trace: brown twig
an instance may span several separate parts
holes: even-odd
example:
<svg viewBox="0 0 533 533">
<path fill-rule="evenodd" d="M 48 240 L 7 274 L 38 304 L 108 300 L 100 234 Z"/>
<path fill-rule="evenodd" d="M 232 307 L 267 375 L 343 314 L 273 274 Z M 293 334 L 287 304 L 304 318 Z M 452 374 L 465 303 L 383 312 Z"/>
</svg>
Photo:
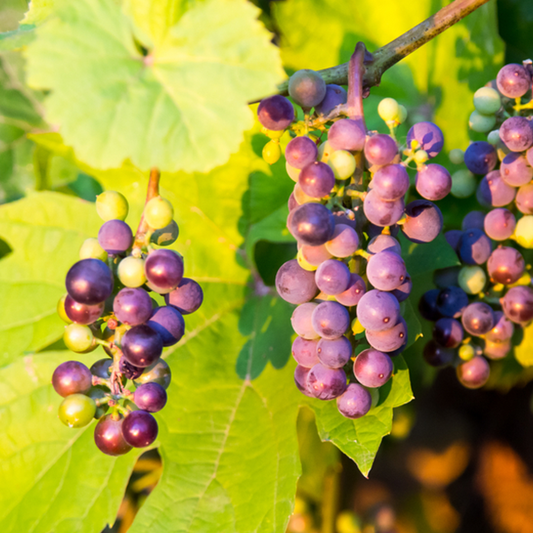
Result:
<svg viewBox="0 0 533 533">
<path fill-rule="evenodd" d="M 159 196 L 159 188 L 160 172 L 157 168 L 153 168 L 150 172 L 145 205 L 153 198 Z M 137 231 L 136 231 L 133 249 L 140 249 L 143 247 L 145 240 L 145 236 L 149 226 L 145 223 L 144 214 L 141 217 Z"/>
</svg>

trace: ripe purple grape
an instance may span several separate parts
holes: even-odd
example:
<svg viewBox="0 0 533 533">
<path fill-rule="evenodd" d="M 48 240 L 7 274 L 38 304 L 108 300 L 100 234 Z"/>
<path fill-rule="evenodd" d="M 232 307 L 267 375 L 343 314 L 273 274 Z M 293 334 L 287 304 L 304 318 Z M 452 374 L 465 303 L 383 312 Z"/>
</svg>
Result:
<svg viewBox="0 0 533 533">
<path fill-rule="evenodd" d="M 407 144 L 409 148 L 413 140 L 417 140 L 420 148 L 428 153 L 429 158 L 435 158 L 441 151 L 444 144 L 444 138 L 442 132 L 438 126 L 431 122 L 420 122 L 413 125 L 408 132 L 407 137 Z"/>
<path fill-rule="evenodd" d="M 476 302 L 468 305 L 465 309 L 462 316 L 462 324 L 465 330 L 470 334 L 476 336 L 480 336 L 489 332 L 494 326 L 494 314 L 492 308 L 487 304 L 483 302 Z"/>
<path fill-rule="evenodd" d="M 328 131 L 328 142 L 333 150 L 361 151 L 363 148 L 365 143 L 366 133 L 365 129 L 361 121 L 350 119 L 341 119 L 334 123 Z"/>
<path fill-rule="evenodd" d="M 359 247 L 359 238 L 357 232 L 350 226 L 343 224 L 336 224 L 332 237 L 325 245 L 327 251 L 335 257 L 344 258 L 353 255 Z"/>
<path fill-rule="evenodd" d="M 512 322 L 500 311 L 496 311 L 494 314 L 494 325 L 492 329 L 485 335 L 485 339 L 494 343 L 502 342 L 509 340 L 513 336 L 514 330 L 514 326 Z"/>
<path fill-rule="evenodd" d="M 330 210 L 322 204 L 312 203 L 308 203 L 300 206 L 292 212 L 292 219 L 290 225 L 291 232 L 299 242 L 313 246 L 318 246 L 327 242 L 333 235 L 335 225 L 334 218 Z"/>
<path fill-rule="evenodd" d="M 72 322 L 83 325 L 88 325 L 93 323 L 104 313 L 105 303 L 103 302 L 93 305 L 82 304 L 77 302 L 67 294 L 64 304 L 65 313 Z"/>
<path fill-rule="evenodd" d="M 477 356 L 472 359 L 462 364 L 457 367 L 457 375 L 460 382 L 464 387 L 471 389 L 476 389 L 481 387 L 486 384 L 490 376 L 490 367 L 487 361 L 482 356 Z"/>
<path fill-rule="evenodd" d="M 485 342 L 483 350 L 483 354 L 488 358 L 492 360 L 496 360 L 504 358 L 510 352 L 512 348 L 512 344 L 509 340 L 503 341 L 495 342 L 485 339 Z"/>
<path fill-rule="evenodd" d="M 365 332 L 366 338 L 371 347 L 381 352 L 392 352 L 402 347 L 407 341 L 407 325 L 404 319 L 400 317 L 396 325 L 389 329 L 382 331 L 375 331 L 368 329 Z"/>
<path fill-rule="evenodd" d="M 113 359 L 100 359 L 94 363 L 90 368 L 90 373 L 95 376 L 105 379 L 109 379 L 111 372 L 113 363 Z"/>
<path fill-rule="evenodd" d="M 318 116 L 327 116 L 333 109 L 339 105 L 346 103 L 347 99 L 347 94 L 346 90 L 342 87 L 338 85 L 334 84 L 326 85 L 326 93 L 323 99 L 319 104 L 315 105 L 315 111 Z"/>
<path fill-rule="evenodd" d="M 344 306 L 336 302 L 328 301 L 319 304 L 313 312 L 312 319 L 313 329 L 322 337 L 328 339 L 335 339 L 341 336 L 348 330 L 350 323 L 350 317 L 348 312 Z"/>
<path fill-rule="evenodd" d="M 145 262 L 145 274 L 148 281 L 156 292 L 169 292 L 177 287 L 183 278 L 184 267 L 183 260 L 175 251 L 160 249 L 150 253 Z"/>
<path fill-rule="evenodd" d="M 484 229 L 487 236 L 496 241 L 502 241 L 510 238 L 514 231 L 516 226 L 516 220 L 514 215 L 508 209 L 502 208 L 498 208 L 490 211 L 486 216 L 484 222 Z"/>
<path fill-rule="evenodd" d="M 395 140 L 390 135 L 382 134 L 377 134 L 368 138 L 365 144 L 364 150 L 365 158 L 370 165 L 390 165 L 398 153 L 398 147 Z"/>
<path fill-rule="evenodd" d="M 341 415 L 347 418 L 356 419 L 366 415 L 371 408 L 372 400 L 370 393 L 362 386 L 356 383 L 350 383 L 345 392 L 336 400 L 338 409 Z"/>
<path fill-rule="evenodd" d="M 366 291 L 366 285 L 363 279 L 357 274 L 351 272 L 348 287 L 344 292 L 335 295 L 335 299 L 341 304 L 345 306 L 350 307 L 358 304 L 360 300 Z"/>
<path fill-rule="evenodd" d="M 267 129 L 275 131 L 280 131 L 285 129 L 291 124 L 294 119 L 294 109 L 292 104 L 286 97 L 279 95 L 275 95 L 268 98 L 263 99 L 260 103 L 257 110 L 258 118 L 259 122 Z"/>
<path fill-rule="evenodd" d="M 464 290 L 458 287 L 453 286 L 440 290 L 436 300 L 436 308 L 440 315 L 449 318 L 459 318 L 462 314 L 469 302 L 468 297 Z"/>
<path fill-rule="evenodd" d="M 516 189 L 508 185 L 501 179 L 500 171 L 496 170 L 486 175 L 480 182 L 476 193 L 476 197 L 481 204 L 486 206 L 499 207 L 505 206 L 512 202 L 516 193 Z"/>
<path fill-rule="evenodd" d="M 352 347 L 350 341 L 344 336 L 332 340 L 324 339 L 320 339 L 317 344 L 316 353 L 321 364 L 330 368 L 342 368 L 350 359 L 352 355 Z"/>
<path fill-rule="evenodd" d="M 525 324 L 533 319 L 533 289 L 525 286 L 511 287 L 502 299 L 501 298 L 502 309 L 506 317 L 511 321 L 518 324 Z"/>
<path fill-rule="evenodd" d="M 288 144 L 285 151 L 285 156 L 288 164 L 293 168 L 302 169 L 312 163 L 315 162 L 318 154 L 318 150 L 316 144 L 308 137 L 300 136 L 292 139 Z"/>
<path fill-rule="evenodd" d="M 501 177 L 504 182 L 513 187 L 519 187 L 528 183 L 533 179 L 533 169 L 528 162 L 525 156 L 519 153 L 513 152 L 506 155 L 501 164 L 500 169 Z"/>
<path fill-rule="evenodd" d="M 171 381 L 171 371 L 169 365 L 161 358 L 148 367 L 144 368 L 142 374 L 134 383 L 138 386 L 143 383 L 152 382 L 157 382 L 166 389 L 167 389 Z"/>
<path fill-rule="evenodd" d="M 117 456 L 122 455 L 130 451 L 132 447 L 125 441 L 122 430 L 124 419 L 115 420 L 112 415 L 108 414 L 101 418 L 95 428 L 94 439 L 97 447 L 104 453 L 111 456 Z"/>
<path fill-rule="evenodd" d="M 310 301 L 319 292 L 315 282 L 315 273 L 304 270 L 298 264 L 297 260 L 293 259 L 283 264 L 277 272 L 275 283 L 277 291 L 281 298 L 290 303 L 295 304 L 301 304 Z"/>
<path fill-rule="evenodd" d="M 318 288 L 327 295 L 337 295 L 347 290 L 350 280 L 350 272 L 346 264 L 338 260 L 330 259 L 323 262 L 316 271 L 315 276 L 315 281 Z"/>
<path fill-rule="evenodd" d="M 424 166 L 424 168 L 418 171 L 415 180 L 416 190 L 422 197 L 428 200 L 435 201 L 443 199 L 450 193 L 452 186 L 452 179 L 450 173 L 443 166 L 436 164 L 429 164 Z"/>
<path fill-rule="evenodd" d="M 374 225 L 382 227 L 389 226 L 395 224 L 402 218 L 404 211 L 404 203 L 403 198 L 393 201 L 384 201 L 374 190 L 370 190 L 365 197 L 363 207 L 365 216 Z"/>
<path fill-rule="evenodd" d="M 531 126 L 531 122 L 524 117 L 518 116 L 514 116 L 505 120 L 500 127 L 499 131 L 501 140 L 512 152 L 521 152 L 526 150 L 532 146 L 533 142 L 533 131 Z"/>
<path fill-rule="evenodd" d="M 521 254 L 514 248 L 503 246 L 498 246 L 492 253 L 487 262 L 487 270 L 490 277 L 494 282 L 506 285 L 512 284 L 519 280 L 525 270 L 525 262 Z"/>
<path fill-rule="evenodd" d="M 390 164 L 381 168 L 374 173 L 372 184 L 372 190 L 383 200 L 392 201 L 401 199 L 408 191 L 410 184 L 409 177 L 406 170 L 403 165 L 397 164 Z"/>
<path fill-rule="evenodd" d="M 406 219 L 404 223 L 401 227 L 403 234 L 411 241 L 417 243 L 425 243 L 433 241 L 441 231 L 443 226 L 443 219 L 441 211 L 436 205 L 429 201 L 425 200 L 415 200 L 407 205 L 405 209 Z"/>
<path fill-rule="evenodd" d="M 361 352 L 356 358 L 354 364 L 354 374 L 356 378 L 363 386 L 373 388 L 379 387 L 385 384 L 391 377 L 393 369 L 393 365 L 392 361 L 388 355 L 377 350 L 373 349 L 368 349 Z"/>
<path fill-rule="evenodd" d="M 505 96 L 509 98 L 519 98 L 525 94 L 531 87 L 531 77 L 527 70 L 522 65 L 516 64 L 507 64 L 501 68 L 497 75 L 496 82 L 499 91 Z"/>
<path fill-rule="evenodd" d="M 487 174 L 495 168 L 498 161 L 498 157 L 495 148 L 486 141 L 477 141 L 470 144 L 466 150 L 464 156 L 464 162 L 469 171 L 474 174 L 483 175 Z"/>
<path fill-rule="evenodd" d="M 524 214 L 529 215 L 533 214 L 533 184 L 529 184 L 522 186 L 518 189 L 515 200 L 515 204 L 519 211 Z"/>
<path fill-rule="evenodd" d="M 383 251 L 369 257 L 366 273 L 369 281 L 376 289 L 384 291 L 390 291 L 399 287 L 405 280 L 407 273 L 404 260 L 399 255 L 393 252 Z"/>
<path fill-rule="evenodd" d="M 326 367 L 319 363 L 310 370 L 307 376 L 307 387 L 313 397 L 323 400 L 330 400 L 338 397 L 347 389 L 346 375 L 343 369 L 335 369 Z"/>
<path fill-rule="evenodd" d="M 55 370 L 52 377 L 52 384 L 55 390 L 60 396 L 65 397 L 74 394 L 84 394 L 89 391 L 92 385 L 92 375 L 89 369 L 82 363 L 75 361 L 68 361 L 59 365 Z"/>
<path fill-rule="evenodd" d="M 377 290 L 372 290 L 363 295 L 357 306 L 357 317 L 362 326 L 366 329 L 377 331 L 382 331 L 393 327 L 398 321 L 400 314 L 399 304 L 396 298 L 390 293 Z"/>
<path fill-rule="evenodd" d="M 463 218 L 462 225 L 462 230 L 465 231 L 471 229 L 475 229 L 484 230 L 484 224 L 485 214 L 480 211 L 471 211 Z"/>
<path fill-rule="evenodd" d="M 118 254 L 127 251 L 133 243 L 133 236 L 130 226 L 121 220 L 114 219 L 106 222 L 100 228 L 98 235 L 98 242 L 103 249 L 110 254 Z"/>
<path fill-rule="evenodd" d="M 483 231 L 476 229 L 470 229 L 464 232 L 459 243 L 459 256 L 462 262 L 469 265 L 481 265 L 487 261 L 492 251 L 492 246 L 490 240 Z"/>
<path fill-rule="evenodd" d="M 464 334 L 463 328 L 460 322 L 451 318 L 440 318 L 435 324 L 433 330 L 433 339 L 441 346 L 447 348 L 455 348 L 459 346 L 463 340 Z"/>
<path fill-rule="evenodd" d="M 185 330 L 185 323 L 183 317 L 179 311 L 172 306 L 163 306 L 154 310 L 147 324 L 149 326 L 159 334 L 165 347 L 171 346 L 177 343 L 183 337 Z"/>
<path fill-rule="evenodd" d="M 318 337 L 317 333 L 314 329 L 312 323 L 312 316 L 314 309 L 319 305 L 313 302 L 307 302 L 309 303 L 304 303 L 295 308 L 291 317 L 291 323 L 294 331 L 301 337 L 305 339 L 314 339 Z"/>
<path fill-rule="evenodd" d="M 309 397 L 313 397 L 308 387 L 307 379 L 311 369 L 298 364 L 296 367 L 294 374 L 294 380 L 297 387 L 299 391 Z"/>
<path fill-rule="evenodd" d="M 132 326 L 138 325 L 147 321 L 150 317 L 152 313 L 152 305 L 151 298 L 145 290 L 140 288 L 133 289 L 127 288 L 123 288 L 116 296 L 113 303 L 113 310 L 115 315 L 120 322 Z"/>
<path fill-rule="evenodd" d="M 108 265 L 97 259 L 84 259 L 74 264 L 67 273 L 66 280 L 66 288 L 69 295 L 77 302 L 88 305 L 95 305 L 105 301 L 111 294 L 113 290 L 113 277 Z"/>
<path fill-rule="evenodd" d="M 298 364 L 307 368 L 311 368 L 319 362 L 317 351 L 318 339 L 309 340 L 299 336 L 293 342 L 291 351 L 292 355 Z"/>
<path fill-rule="evenodd" d="M 154 329 L 147 325 L 139 325 L 133 327 L 124 334 L 122 341 L 122 346 L 123 354 L 127 361 L 133 365 L 139 367 L 147 367 L 156 361 L 161 355 L 163 346 L 163 342 L 160 335 Z"/>
<path fill-rule="evenodd" d="M 167 401 L 167 394 L 164 388 L 157 383 L 152 382 L 150 383 L 146 383 L 141 385 L 135 390 L 133 400 L 139 409 L 152 413 L 160 411 L 165 405 Z"/>
<path fill-rule="evenodd" d="M 300 105 L 302 108 L 309 109 L 317 105 L 323 100 L 326 95 L 326 85 L 320 74 L 310 69 L 303 69 L 296 72 L 289 78 L 288 91 L 290 96 L 296 104 Z"/>
<path fill-rule="evenodd" d="M 188 278 L 182 278 L 176 289 L 172 291 L 164 296 L 166 305 L 170 305 L 174 307 L 183 315 L 187 315 L 192 313 L 199 309 L 203 301 L 203 292 L 201 287 L 195 280 Z"/>
<path fill-rule="evenodd" d="M 158 426 L 156 420 L 148 411 L 141 410 L 131 412 L 126 416 L 122 425 L 122 431 L 125 441 L 131 446 L 139 448 L 147 447 L 154 442 L 158 434 Z"/>
<path fill-rule="evenodd" d="M 367 252 L 372 254 L 376 254 L 382 251 L 394 252 L 399 255 L 401 254 L 401 246 L 399 242 L 393 237 L 385 234 L 381 234 L 374 237 L 370 240 L 367 246 Z"/>
<path fill-rule="evenodd" d="M 302 169 L 299 176 L 298 182 L 305 194 L 314 198 L 321 198 L 329 195 L 335 184 L 335 177 L 333 172 L 329 166 L 322 162 L 313 161 Z"/>
<path fill-rule="evenodd" d="M 441 346 L 431 339 L 425 346 L 423 352 L 423 357 L 426 362 L 431 366 L 436 367 L 443 367 L 451 364 L 455 356 L 455 350 Z"/>
</svg>

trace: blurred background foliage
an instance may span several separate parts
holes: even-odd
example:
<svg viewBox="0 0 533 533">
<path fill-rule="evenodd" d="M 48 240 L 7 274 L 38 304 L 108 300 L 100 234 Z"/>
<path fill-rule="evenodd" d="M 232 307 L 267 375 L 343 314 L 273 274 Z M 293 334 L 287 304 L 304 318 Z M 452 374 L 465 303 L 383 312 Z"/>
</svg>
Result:
<svg viewBox="0 0 533 533">
<path fill-rule="evenodd" d="M 452 368 L 436 373 L 421 362 L 422 340 L 406 352 L 416 401 L 395 410 L 391 437 L 384 440 L 369 481 L 331 443 L 319 441 L 312 410 L 303 407 L 299 413 L 297 430 L 302 468 L 295 509 L 287 530 L 293 533 L 415 533 L 489 532 L 522 533 L 533 532 L 533 430 L 531 373 L 512 361 L 497 366 L 491 390 L 467 391 L 458 384 Z M 494 77 L 501 65 L 533 57 L 533 2 L 526 0 L 491 0 L 487 6 L 428 44 L 385 74 L 380 87 L 373 89 L 365 104 L 369 129 L 381 128 L 376 110 L 380 97 L 393 96 L 408 108 L 411 122 L 432 118 L 445 131 L 446 149 L 466 148 L 469 140 L 467 120 L 472 108 L 471 93 Z M 332 0 L 254 0 L 262 12 L 261 17 L 280 49 L 288 75 L 300 68 L 322 69 L 348 60 L 357 41 L 363 40 L 370 50 L 380 47 L 439 9 L 444 4 L 440 0 L 400 1 L 395 0 L 339 2 Z M 24 82 L 23 61 L 18 53 L 0 52 L 0 204 L 23 198 L 31 191 L 53 191 L 90 201 L 106 186 L 106 178 L 92 173 L 67 155 L 27 136 L 46 128 L 42 116 L 42 94 L 28 89 Z M 128 530 L 138 510 L 161 477 L 162 465 L 157 451 L 149 451 L 137 461 L 115 524 L 106 532 L 123 533 Z M 295 244 L 274 242 L 264 238 L 253 242 L 252 250 L 262 281 L 271 286 L 278 266 L 294 254 Z M 0 6 L 0 31 L 14 30 L 27 8 L 27 0 L 3 0 Z M 441 204 L 447 229 L 459 226 L 461 217 L 472 208 L 474 200 L 449 199 Z M 431 286 L 431 275 L 419 280 L 413 298 Z M 258 153 L 266 140 L 253 138 L 254 152 Z M 0 240 L 0 257 L 10 254 L 10 247 Z M 440 162 L 455 171 L 444 153 Z M 428 324 L 423 324 L 423 332 L 428 333 Z"/>
</svg>

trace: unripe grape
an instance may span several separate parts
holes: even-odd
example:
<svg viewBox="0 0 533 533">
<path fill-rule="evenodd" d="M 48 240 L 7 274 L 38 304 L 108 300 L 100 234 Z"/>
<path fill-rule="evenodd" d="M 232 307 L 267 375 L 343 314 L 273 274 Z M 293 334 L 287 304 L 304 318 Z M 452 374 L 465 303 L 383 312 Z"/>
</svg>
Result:
<svg viewBox="0 0 533 533">
<path fill-rule="evenodd" d="M 270 165 L 274 164 L 280 159 L 281 155 L 281 150 L 279 142 L 274 142 L 276 141 L 271 140 L 263 147 L 262 154 L 263 159 Z"/>
<path fill-rule="evenodd" d="M 97 347 L 96 341 L 91 329 L 87 326 L 76 324 L 71 324 L 67 326 L 66 325 L 63 337 L 65 344 L 70 350 L 76 353 L 88 353 Z"/>
<path fill-rule="evenodd" d="M 163 388 L 167 389 L 171 381 L 171 370 L 167 363 L 163 359 L 159 359 L 148 367 L 144 369 L 142 375 L 135 379 L 134 382 L 136 386 L 146 383 L 155 382 L 160 384 Z"/>
<path fill-rule="evenodd" d="M 173 219 L 172 222 L 163 228 L 155 230 L 152 234 L 150 238 L 150 242 L 158 245 L 159 246 L 168 246 L 174 243 L 177 239 L 179 235 L 179 228 L 176 222 Z"/>
<path fill-rule="evenodd" d="M 318 266 L 311 265 L 311 264 L 307 262 L 303 255 L 302 248 L 300 248 L 297 253 L 297 260 L 300 267 L 307 271 L 316 271 L 318 267 Z"/>
<path fill-rule="evenodd" d="M 451 163 L 458 165 L 463 164 L 464 160 L 464 154 L 463 150 L 459 149 L 452 149 L 449 153 L 449 158 Z"/>
<path fill-rule="evenodd" d="M 469 170 L 465 169 L 460 169 L 452 175 L 452 187 L 450 192 L 454 196 L 458 198 L 466 198 L 472 195 L 475 191 L 477 186 L 477 182 L 473 174 Z"/>
<path fill-rule="evenodd" d="M 96 405 L 93 399 L 83 394 L 73 394 L 66 397 L 59 406 L 58 414 L 61 421 L 70 428 L 79 428 L 85 426 L 91 422 L 94 417 L 96 410 Z"/>
<path fill-rule="evenodd" d="M 483 115 L 477 111 L 473 111 L 469 119 L 469 124 L 470 128 L 474 131 L 483 133 L 492 130 L 496 123 L 496 117 L 493 115 Z"/>
<path fill-rule="evenodd" d="M 125 197 L 121 193 L 114 191 L 106 191 L 96 197 L 96 209 L 98 214 L 105 222 L 113 219 L 125 220 L 128 213 L 128 203 Z"/>
<path fill-rule="evenodd" d="M 499 94 L 495 89 L 488 87 L 482 87 L 475 92 L 473 100 L 475 109 L 477 112 L 483 115 L 493 115 L 501 108 L 501 98 Z"/>
<path fill-rule="evenodd" d="M 429 157 L 427 152 L 423 150 L 419 150 L 415 153 L 414 157 L 414 161 L 418 164 L 422 164 L 428 161 Z"/>
<path fill-rule="evenodd" d="M 68 295 L 69 294 L 64 294 L 60 299 L 57 304 L 57 312 L 59 316 L 64 322 L 68 324 L 72 324 L 72 320 L 70 319 L 66 313 L 65 308 L 65 301 Z"/>
<path fill-rule="evenodd" d="M 458 277 L 458 285 L 468 294 L 477 294 L 482 291 L 485 286 L 486 280 L 486 275 L 483 269 L 476 265 L 474 266 L 463 266 L 460 271 Z"/>
<path fill-rule="evenodd" d="M 378 108 L 378 113 L 380 117 L 386 122 L 395 121 L 399 122 L 399 118 L 401 118 L 400 112 L 400 107 L 398 103 L 395 99 L 391 98 L 385 98 L 380 101 Z"/>
<path fill-rule="evenodd" d="M 473 346 L 469 344 L 464 344 L 459 348 L 458 353 L 459 357 L 464 361 L 468 361 L 474 358 L 475 354 L 476 354 L 475 350 Z"/>
<path fill-rule="evenodd" d="M 343 150 L 338 150 L 330 154 L 327 164 L 332 169 L 336 179 L 344 180 L 350 178 L 354 173 L 356 166 L 356 162 L 354 156 L 350 152 Z"/>
<path fill-rule="evenodd" d="M 145 264 L 144 259 L 131 256 L 128 256 L 121 261 L 118 266 L 117 272 L 119 280 L 125 287 L 132 288 L 141 287 L 146 281 L 145 270 L 144 272 Z"/>
<path fill-rule="evenodd" d="M 287 161 L 286 163 L 286 169 L 287 173 L 292 180 L 297 183 L 298 183 L 299 177 L 301 170 L 291 166 Z"/>
<path fill-rule="evenodd" d="M 529 249 L 533 248 L 533 216 L 525 216 L 518 220 L 515 231 L 514 237 L 517 243 L 521 246 Z"/>
<path fill-rule="evenodd" d="M 162 229 L 171 223 L 173 218 L 174 212 L 172 204 L 167 200 L 159 196 L 151 199 L 146 205 L 144 211 L 144 217 L 149 226 L 154 229 Z"/>
<path fill-rule="evenodd" d="M 85 240 L 80 249 L 79 254 L 80 259 L 86 259 L 91 258 L 100 260 L 106 262 L 108 257 L 107 253 L 100 245 L 97 238 L 89 238 Z"/>
<path fill-rule="evenodd" d="M 324 163 L 328 163 L 329 159 L 331 155 L 334 151 L 329 142 L 327 141 L 321 143 L 318 147 L 318 151 L 317 160 Z M 290 177 L 293 179 L 295 178 Z"/>
<path fill-rule="evenodd" d="M 404 105 L 399 105 L 399 110 L 397 122 L 398 120 L 399 124 L 403 124 L 407 118 L 408 116 L 408 112 Z"/>
<path fill-rule="evenodd" d="M 497 146 L 500 142 L 501 138 L 500 140 L 499 130 L 492 130 L 487 136 L 487 142 L 493 146 Z"/>
</svg>

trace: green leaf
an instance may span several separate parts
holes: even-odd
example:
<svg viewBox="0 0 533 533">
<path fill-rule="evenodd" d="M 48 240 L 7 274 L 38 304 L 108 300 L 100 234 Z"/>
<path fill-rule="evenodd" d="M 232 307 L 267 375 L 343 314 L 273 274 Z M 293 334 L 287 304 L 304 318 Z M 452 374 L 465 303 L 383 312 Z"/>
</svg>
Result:
<svg viewBox="0 0 533 533">
<path fill-rule="evenodd" d="M 533 324 L 531 324 L 524 328 L 523 329 L 523 337 L 521 341 L 518 345 L 514 346 L 514 352 L 516 360 L 524 367 L 528 367 L 533 366 Z"/>
<path fill-rule="evenodd" d="M 0 33 L 0 51 L 5 51 L 18 50 L 30 43 L 33 39 L 35 35 L 34 26 L 29 25 L 27 26 L 23 26 L 16 30 Z"/>
<path fill-rule="evenodd" d="M 51 19 L 37 31 L 38 37 L 28 48 L 28 77 L 30 86 L 52 90 L 45 103 L 49 121 L 60 124 L 65 142 L 74 147 L 77 157 L 95 167 L 104 169 L 119 167 L 127 158 L 144 171 L 154 166 L 164 170 L 206 171 L 226 162 L 231 153 L 237 151 L 245 130 L 253 126 L 253 115 L 246 103 L 274 91 L 276 85 L 283 77 L 278 51 L 270 42 L 270 35 L 256 19 L 259 10 L 243 0 L 211 0 L 193 5 L 169 31 L 165 39 L 143 56 L 134 43 L 130 20 L 115 3 L 104 0 L 79 0 L 75 2 L 60 1 L 57 11 L 58 17 Z"/>
<path fill-rule="evenodd" d="M 58 0 L 31 0 L 29 4 L 29 9 L 26 13 L 24 18 L 21 22 L 21 24 L 28 25 L 39 25 L 43 23 L 52 13 Z"/>
<path fill-rule="evenodd" d="M 93 438 L 94 422 L 85 428 L 74 430 L 62 425 L 57 416 L 57 410 L 62 398 L 56 394 L 49 381 L 55 367 L 64 361 L 74 359 L 71 352 L 46 352 L 38 355 L 29 355 L 0 370 L 0 474 L 4 482 L 0 487 L 0 530 L 6 533 L 32 532 L 37 533 L 68 533 L 72 532 L 91 533 L 102 530 L 107 523 L 113 523 L 134 463 L 139 453 L 134 451 L 125 456 L 117 458 L 104 455 L 97 449 Z M 102 356 L 103 352 L 99 348 L 98 353 L 82 356 L 87 365 Z"/>
<path fill-rule="evenodd" d="M 322 440 L 333 442 L 338 448 L 355 461 L 362 473 L 367 478 L 383 437 L 390 433 L 392 426 L 393 408 L 406 404 L 413 399 L 409 376 L 409 371 L 402 356 L 397 356 L 393 359 L 394 365 L 393 377 L 388 383 L 379 389 L 380 397 L 378 405 L 370 410 L 368 414 L 359 419 L 351 420 L 344 417 L 339 413 L 335 401 L 324 402 L 316 401 L 310 402 L 316 414 L 317 429 Z"/>
</svg>

